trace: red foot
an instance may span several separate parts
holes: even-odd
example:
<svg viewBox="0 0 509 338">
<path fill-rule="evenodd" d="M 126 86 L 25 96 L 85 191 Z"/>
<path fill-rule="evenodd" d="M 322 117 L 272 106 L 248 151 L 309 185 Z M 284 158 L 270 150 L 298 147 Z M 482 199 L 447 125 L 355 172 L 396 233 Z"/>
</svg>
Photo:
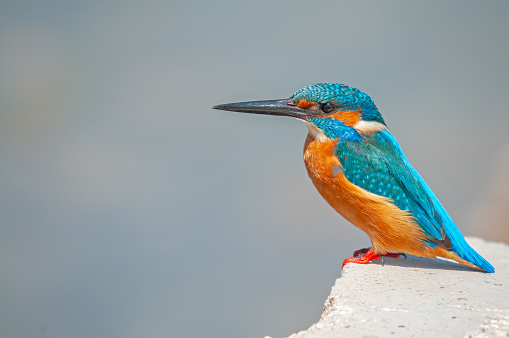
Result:
<svg viewBox="0 0 509 338">
<path fill-rule="evenodd" d="M 387 253 L 382 255 L 380 254 L 375 254 L 372 248 L 366 248 L 364 249 L 356 250 L 353 255 L 355 256 L 344 260 L 342 267 L 343 267 L 348 263 L 352 263 L 365 264 L 375 260 L 381 260 L 383 266 L 383 258 L 380 257 L 383 256 L 398 258 L 401 255 L 407 256 L 403 253 L 399 254 L 400 253 Z M 358 257 L 356 257 L 360 255 L 363 254 L 362 256 Z"/>
<path fill-rule="evenodd" d="M 379 255 L 374 253 L 374 252 L 371 247 L 370 249 L 366 250 L 364 255 L 359 257 L 353 257 L 345 259 L 342 266 L 343 267 L 348 263 L 354 263 L 365 264 L 375 260 L 380 260 L 380 259 Z M 364 249 L 362 249 L 355 252 L 354 255 L 357 254 L 364 253 Z"/>
</svg>

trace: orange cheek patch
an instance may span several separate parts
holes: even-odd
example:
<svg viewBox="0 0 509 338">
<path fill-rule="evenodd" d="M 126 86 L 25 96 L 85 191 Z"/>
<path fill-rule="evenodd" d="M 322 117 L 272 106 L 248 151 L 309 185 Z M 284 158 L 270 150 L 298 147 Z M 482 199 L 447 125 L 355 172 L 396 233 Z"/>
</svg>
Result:
<svg viewBox="0 0 509 338">
<path fill-rule="evenodd" d="M 314 103 L 306 100 L 304 99 L 302 99 L 298 101 L 297 106 L 301 107 L 299 108 L 305 108 L 303 109 L 311 107 Z"/>
<path fill-rule="evenodd" d="M 332 115 L 330 115 L 330 117 L 341 120 L 342 121 L 344 125 L 352 127 L 358 122 L 361 120 L 361 115 L 360 111 L 344 111 L 342 112 L 336 113 Z"/>
</svg>

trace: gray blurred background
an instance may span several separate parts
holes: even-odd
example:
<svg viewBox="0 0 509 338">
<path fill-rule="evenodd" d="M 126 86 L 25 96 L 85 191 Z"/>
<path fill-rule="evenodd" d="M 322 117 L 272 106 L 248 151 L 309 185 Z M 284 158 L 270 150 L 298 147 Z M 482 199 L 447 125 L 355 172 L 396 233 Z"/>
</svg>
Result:
<svg viewBox="0 0 509 338">
<path fill-rule="evenodd" d="M 0 337 L 259 337 L 267 334 L 280 337 L 306 328 L 320 317 L 324 300 L 340 272 L 341 262 L 356 249 L 370 245 L 367 236 L 342 219 L 320 197 L 307 177 L 301 153 L 307 129 L 295 120 L 213 111 L 211 105 L 236 101 L 285 98 L 303 86 L 318 82 L 339 82 L 358 87 L 372 96 L 411 162 L 432 187 L 464 234 L 508 242 L 509 150 L 507 99 L 509 95 L 509 2 L 505 1 L 237 1 L 3 1 L 0 5 Z"/>
</svg>

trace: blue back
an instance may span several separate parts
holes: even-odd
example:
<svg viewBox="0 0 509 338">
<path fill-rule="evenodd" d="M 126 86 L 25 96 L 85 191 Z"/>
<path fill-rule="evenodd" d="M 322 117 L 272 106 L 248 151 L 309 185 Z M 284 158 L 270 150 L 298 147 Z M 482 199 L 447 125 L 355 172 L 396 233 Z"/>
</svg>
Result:
<svg viewBox="0 0 509 338">
<path fill-rule="evenodd" d="M 345 177 L 354 184 L 372 193 L 392 199 L 400 209 L 407 210 L 415 217 L 416 221 L 428 238 L 426 244 L 433 248 L 439 245 L 456 253 L 462 258 L 488 272 L 494 272 L 494 267 L 470 247 L 453 221 L 430 188 L 408 161 L 394 137 L 389 131 L 383 130 L 379 132 L 367 135 L 361 135 L 362 141 L 344 139 L 339 141 L 336 153 L 343 167 Z"/>
</svg>

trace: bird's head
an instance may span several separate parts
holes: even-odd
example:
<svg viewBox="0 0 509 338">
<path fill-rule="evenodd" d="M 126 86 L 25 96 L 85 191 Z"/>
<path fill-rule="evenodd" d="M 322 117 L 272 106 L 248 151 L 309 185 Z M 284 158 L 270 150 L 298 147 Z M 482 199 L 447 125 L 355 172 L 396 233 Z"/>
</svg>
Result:
<svg viewBox="0 0 509 338">
<path fill-rule="evenodd" d="M 359 132 L 369 132 L 385 128 L 385 123 L 373 100 L 366 94 L 355 88 L 340 84 L 319 83 L 307 86 L 299 90 L 288 99 L 243 102 L 217 105 L 212 108 L 216 109 L 249 113 L 287 116 L 302 120 L 309 126 L 310 131 L 319 132 L 327 137 L 336 138 L 347 129 L 353 129 Z"/>
</svg>

